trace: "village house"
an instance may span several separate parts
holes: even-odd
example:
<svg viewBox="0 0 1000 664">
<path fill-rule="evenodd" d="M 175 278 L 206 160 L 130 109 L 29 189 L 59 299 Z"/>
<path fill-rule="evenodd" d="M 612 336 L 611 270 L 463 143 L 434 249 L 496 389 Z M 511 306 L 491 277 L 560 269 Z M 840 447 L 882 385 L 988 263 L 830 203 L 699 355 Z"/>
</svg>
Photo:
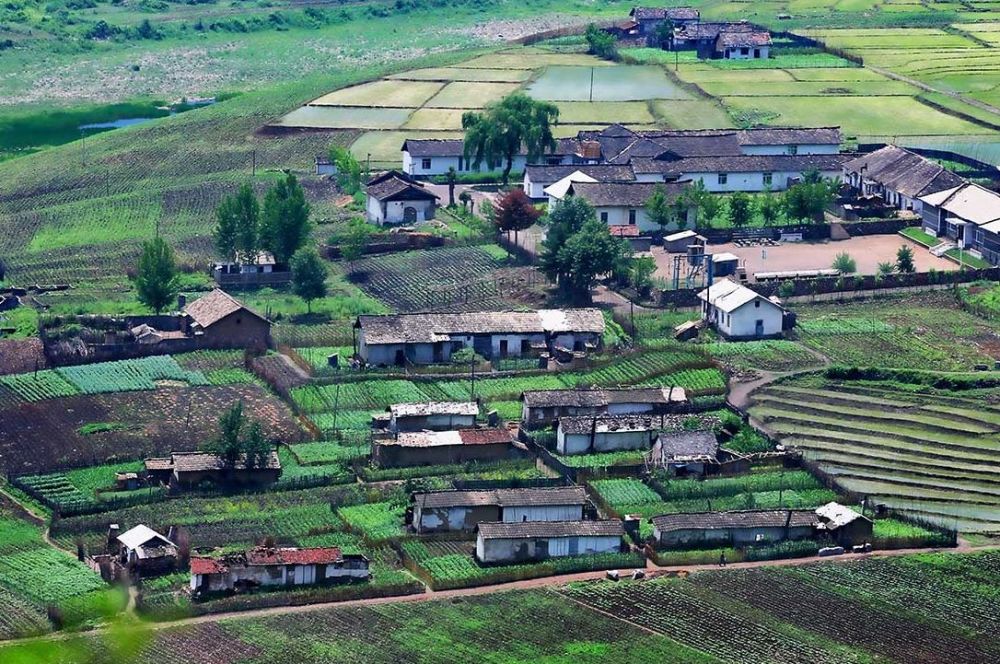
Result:
<svg viewBox="0 0 1000 664">
<path fill-rule="evenodd" d="M 178 546 L 169 539 L 144 525 L 140 524 L 123 533 L 119 533 L 119 526 L 113 523 L 108 530 L 108 552 L 115 561 L 134 575 L 147 576 L 172 572 L 177 566 L 179 554 Z"/>
<path fill-rule="evenodd" d="M 719 464 L 719 446 L 715 433 L 707 430 L 681 431 L 660 432 L 650 451 L 648 458 L 651 465 L 668 470 L 669 474 L 681 477 L 688 476 L 704 476 L 710 468 Z"/>
<path fill-rule="evenodd" d="M 409 225 L 434 219 L 439 197 L 408 175 L 392 170 L 372 178 L 366 185 L 367 204 L 366 206 L 368 223 L 379 225 Z"/>
<path fill-rule="evenodd" d="M 716 39 L 713 57 L 717 59 L 768 59 L 771 43 L 770 33 L 762 30 L 746 31 L 721 31 Z"/>
<path fill-rule="evenodd" d="M 464 153 L 465 148 L 463 139 L 423 139 L 406 139 L 401 147 L 403 173 L 413 177 L 422 177 L 447 174 L 450 168 L 459 173 L 469 173 L 486 172 L 490 170 L 484 159 L 477 168 L 473 167 L 474 160 L 465 158 Z M 586 155 L 580 153 L 579 144 L 571 139 L 557 139 L 555 150 L 544 154 L 541 158 L 541 163 L 552 165 L 580 163 L 587 163 Z M 514 157 L 512 161 L 512 172 L 522 173 L 527 165 L 526 151 Z"/>
<path fill-rule="evenodd" d="M 629 415 L 606 415 L 604 416 L 574 416 L 560 418 L 556 434 L 556 452 L 565 455 L 582 454 L 626 450 L 648 449 L 655 435 L 654 430 L 658 418 Z"/>
<path fill-rule="evenodd" d="M 369 562 L 365 556 L 358 554 L 343 554 L 339 548 L 331 547 L 307 548 L 278 548 L 261 546 L 243 552 L 216 558 L 201 556 L 193 556 L 190 561 L 191 580 L 190 589 L 197 593 L 245 591 L 257 587 L 296 586 L 364 580 L 370 579 Z"/>
<path fill-rule="evenodd" d="M 731 340 L 768 338 L 781 336 L 786 326 L 786 320 L 791 320 L 782 306 L 747 287 L 729 279 L 721 279 L 697 294 L 702 303 L 702 319 L 714 328 L 722 336 Z"/>
<path fill-rule="evenodd" d="M 865 199 L 877 198 L 880 202 L 897 210 L 921 215 L 922 197 L 958 187 L 965 183 L 961 177 L 949 171 L 937 163 L 896 145 L 888 145 L 880 149 L 846 162 L 843 166 L 843 181 L 850 189 L 854 196 Z"/>
<path fill-rule="evenodd" d="M 544 352 L 584 353 L 601 348 L 605 324 L 602 312 L 596 308 L 498 312 L 428 313 L 359 316 L 354 325 L 357 335 L 355 353 L 366 363 L 379 366 L 413 364 L 429 364 L 449 362 L 453 353 L 468 347 L 486 359 L 537 355 Z"/>
<path fill-rule="evenodd" d="M 690 24 L 697 23 L 700 19 L 700 12 L 696 9 L 689 7 L 635 7 L 630 10 L 629 16 L 636 26 L 635 32 L 636 36 L 643 38 L 648 46 L 657 47 L 661 45 L 656 38 L 662 24 L 669 22 L 674 30 Z"/>
<path fill-rule="evenodd" d="M 970 252 L 993 265 L 1000 265 L 1000 194 L 974 183 L 964 183 L 955 187 L 921 197 L 922 223 L 924 230 L 930 234 L 942 238 L 942 242 Z"/>
<path fill-rule="evenodd" d="M 626 164 L 596 164 L 590 165 L 529 165 L 525 168 L 523 182 L 524 192 L 531 198 L 535 200 L 542 200 L 552 195 L 545 190 L 556 183 L 575 176 L 576 181 L 610 181 L 621 182 L 634 181 L 635 177 L 630 166 Z M 595 152 L 596 158 L 600 156 L 598 143 Z"/>
<path fill-rule="evenodd" d="M 457 464 L 469 462 L 492 462 L 521 456 L 521 449 L 515 446 L 511 433 L 505 428 L 482 428 L 451 431 L 402 432 L 393 437 L 374 439 L 372 443 L 372 462 L 379 467 L 400 467 Z"/>
<path fill-rule="evenodd" d="M 613 553 L 621 550 L 624 531 L 622 522 L 617 520 L 601 521 L 546 521 L 506 523 L 480 523 L 477 529 L 476 558 L 482 563 L 486 564 L 544 560 L 551 558 L 590 554 Z"/>
<path fill-rule="evenodd" d="M 479 403 L 471 402 L 437 402 L 393 404 L 387 409 L 388 417 L 382 416 L 378 418 L 379 428 L 383 428 L 391 433 L 422 431 L 443 431 L 467 428 L 473 428 L 479 413 Z"/>
<path fill-rule="evenodd" d="M 556 425 L 560 419 L 573 416 L 622 415 L 663 415 L 682 412 L 690 405 L 683 387 L 664 387 L 660 388 L 611 388 L 526 391 L 520 397 L 522 404 L 522 427 L 526 429 L 538 429 Z"/>
<path fill-rule="evenodd" d="M 413 494 L 412 527 L 419 534 L 453 531 L 471 531 L 482 522 L 497 522 L 516 523 L 526 521 L 576 521 L 583 520 L 588 501 L 585 488 L 578 486 L 564 487 L 498 489 L 471 491 L 441 491 Z"/>
<path fill-rule="evenodd" d="M 221 456 L 205 452 L 174 452 L 169 457 L 159 458 L 149 458 L 144 461 L 145 474 L 150 481 L 168 485 L 172 488 L 187 489 L 196 488 L 204 483 L 216 485 L 256 486 L 271 484 L 277 481 L 281 475 L 281 465 L 276 451 L 272 450 L 265 464 L 248 467 L 245 456 L 236 460 L 231 468 Z"/>
<path fill-rule="evenodd" d="M 738 547 L 771 544 L 785 541 L 810 539 L 819 520 L 811 510 L 784 510 L 780 509 L 668 514 L 652 518 L 654 542 L 662 549 L 707 548 L 726 546 Z"/>
<path fill-rule="evenodd" d="M 272 254 L 262 251 L 250 259 L 231 262 L 219 262 L 214 264 L 212 268 L 213 279 L 221 286 L 246 286 L 269 285 L 285 283 L 291 281 L 291 272 L 289 266 L 284 264 L 278 264 Z"/>
<path fill-rule="evenodd" d="M 718 174 L 743 173 L 739 180 L 746 191 L 780 190 L 810 170 L 818 170 L 826 177 L 839 177 L 844 163 L 852 157 L 839 154 L 842 137 L 838 127 L 795 128 L 775 127 L 745 129 L 681 130 L 663 129 L 636 131 L 619 124 L 614 124 L 599 130 L 580 130 L 574 138 L 560 139 L 557 155 L 545 155 L 538 164 L 516 164 L 514 171 L 524 170 L 525 191 L 532 198 L 542 198 L 544 189 L 577 170 L 599 181 L 654 181 L 694 179 L 696 174 L 703 174 L 706 187 L 715 191 L 738 191 L 736 187 L 726 187 L 727 182 L 718 183 Z M 444 175 L 448 170 L 443 160 L 428 156 L 421 163 L 429 164 L 427 169 L 414 167 L 408 151 L 433 152 L 462 150 L 462 139 L 454 139 L 452 147 L 445 147 L 446 142 L 435 139 L 408 139 L 404 145 L 404 172 L 411 176 Z M 770 157 L 766 159 L 735 159 L 729 168 L 724 158 L 748 157 Z M 594 169 L 589 167 L 608 165 L 623 167 L 619 169 Z M 627 167 L 635 172 L 630 176 Z"/>
<path fill-rule="evenodd" d="M 645 206 L 657 188 L 662 188 L 669 201 L 673 204 L 679 199 L 689 184 L 684 182 L 656 183 L 632 182 L 571 182 L 565 191 L 565 195 L 558 200 L 550 195 L 550 205 L 554 205 L 571 196 L 576 196 L 588 202 L 594 209 L 599 220 L 613 228 L 628 226 L 636 227 L 640 233 L 650 233 L 664 228 L 653 222 L 650 218 Z M 695 225 L 697 210 L 694 204 L 685 206 L 683 214 L 684 225 Z M 666 228 L 676 229 L 680 222 L 676 222 Z M 545 191 L 553 191 L 551 187 Z"/>
<path fill-rule="evenodd" d="M 817 508 L 815 512 L 819 522 L 817 529 L 822 533 L 828 534 L 835 543 L 846 548 L 871 542 L 873 537 L 873 521 L 848 507 L 835 502 L 831 502 Z"/>
<path fill-rule="evenodd" d="M 265 349 L 271 345 L 270 321 L 220 289 L 214 289 L 209 293 L 186 305 L 181 313 L 184 320 L 183 327 L 186 334 L 198 340 L 199 346 L 205 348 L 242 348 Z"/>
</svg>

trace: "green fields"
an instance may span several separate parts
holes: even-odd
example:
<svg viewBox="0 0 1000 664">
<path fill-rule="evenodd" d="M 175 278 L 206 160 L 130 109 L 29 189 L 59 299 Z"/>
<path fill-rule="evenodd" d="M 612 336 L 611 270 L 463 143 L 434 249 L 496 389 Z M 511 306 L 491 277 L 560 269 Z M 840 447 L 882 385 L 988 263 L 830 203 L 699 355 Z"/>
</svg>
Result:
<svg viewBox="0 0 1000 664">
<path fill-rule="evenodd" d="M 928 388 L 908 393 L 895 384 L 817 382 L 811 378 L 800 382 L 795 380 L 776 383 L 753 395 L 751 413 L 784 444 L 796 446 L 846 489 L 922 519 L 967 532 L 991 532 L 1000 528 L 1000 410 L 987 403 L 985 394 L 974 393 L 967 395 Z"/>
</svg>

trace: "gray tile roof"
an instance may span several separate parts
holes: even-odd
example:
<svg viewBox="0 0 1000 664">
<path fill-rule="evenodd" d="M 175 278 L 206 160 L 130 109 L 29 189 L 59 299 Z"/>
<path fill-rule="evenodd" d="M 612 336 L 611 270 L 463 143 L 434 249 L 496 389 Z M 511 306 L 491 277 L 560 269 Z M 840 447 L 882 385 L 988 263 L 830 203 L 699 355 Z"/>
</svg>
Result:
<svg viewBox="0 0 1000 664">
<path fill-rule="evenodd" d="M 584 505 L 588 501 L 585 489 L 579 486 L 565 486 L 567 487 L 502 489 L 473 491 L 441 491 L 415 494 L 414 503 L 423 508 L 470 507 L 495 505 L 508 507 L 519 506 L 567 505 Z"/>
<path fill-rule="evenodd" d="M 622 522 L 617 520 L 606 521 L 546 521 L 502 523 L 487 522 L 479 524 L 478 528 L 479 536 L 484 539 L 525 539 L 530 538 L 589 537 L 621 537 L 624 533 Z"/>
<path fill-rule="evenodd" d="M 912 198 L 929 194 L 959 186 L 964 183 L 963 179 L 934 162 L 903 148 L 892 145 L 888 145 L 878 150 L 848 161 L 842 166 L 846 173 L 863 173 L 864 178 L 878 183 L 892 190 Z"/>
<path fill-rule="evenodd" d="M 771 44 L 771 37 L 769 32 L 763 31 L 754 31 L 750 32 L 742 31 L 724 31 L 719 34 L 716 43 L 716 48 L 720 50 L 728 48 L 740 48 L 744 47 L 748 48 L 768 46 Z"/>
<path fill-rule="evenodd" d="M 687 400 L 685 391 L 678 387 L 666 387 L 662 388 L 632 388 L 572 389 L 527 391 L 521 394 L 521 399 L 529 408 L 546 407 L 604 407 L 613 403 L 637 403 L 658 404 L 681 403 Z"/>
<path fill-rule="evenodd" d="M 654 517 L 651 522 L 660 533 L 682 530 L 711 530 L 757 528 L 807 527 L 816 526 L 819 520 L 812 511 L 802 510 L 750 510 L 744 511 L 688 513 L 671 514 Z"/>
<path fill-rule="evenodd" d="M 630 16 L 637 20 L 660 20 L 668 18 L 675 20 L 695 20 L 699 18 L 700 14 L 699 10 L 689 7 L 677 7 L 673 8 L 653 7 L 634 7 L 630 12 Z"/>
<path fill-rule="evenodd" d="M 666 194 L 671 198 L 679 196 L 689 184 L 673 182 L 666 183 L 630 182 L 575 182 L 570 185 L 568 193 L 580 197 L 595 207 L 620 206 L 641 208 L 646 204 L 658 186 L 664 188 Z"/>
<path fill-rule="evenodd" d="M 176 452 L 171 454 L 172 467 L 176 473 L 222 470 L 225 466 L 223 458 L 215 454 L 204 452 Z M 256 469 L 280 469 L 281 465 L 276 451 L 272 450 L 265 465 Z M 238 470 L 247 470 L 245 455 L 236 461 L 234 468 Z"/>
<path fill-rule="evenodd" d="M 429 343 L 448 340 L 449 335 L 464 334 L 534 334 L 571 332 L 603 334 L 605 327 L 604 316 L 600 310 L 592 308 L 524 311 L 449 313 L 424 313 L 381 315 L 363 315 L 358 317 L 356 324 L 362 331 L 366 344 Z"/>
<path fill-rule="evenodd" d="M 845 163 L 851 159 L 851 155 L 837 154 L 818 154 L 814 155 L 754 155 L 693 157 L 670 161 L 647 159 L 637 159 L 632 161 L 633 170 L 638 174 L 660 173 L 677 177 L 689 173 L 704 173 L 771 172 L 804 172 L 815 169 L 822 171 L 839 171 Z"/>
<path fill-rule="evenodd" d="M 414 157 L 457 157 L 464 156 L 464 138 L 447 139 L 418 138 L 419 139 L 405 139 L 400 151 L 405 151 Z M 546 155 L 563 155 L 575 153 L 578 147 L 577 139 L 572 138 L 561 138 L 556 140 L 556 150 L 552 152 L 546 151 Z M 523 150 L 520 154 L 525 154 Z"/>
<path fill-rule="evenodd" d="M 634 174 L 630 166 L 626 164 L 596 164 L 594 165 L 530 165 L 526 167 L 527 176 L 533 183 L 542 184 L 549 184 L 554 183 L 578 171 L 598 180 L 607 181 L 634 181 Z"/>
<path fill-rule="evenodd" d="M 839 145 L 842 141 L 842 134 L 839 127 L 814 127 L 806 128 L 784 127 L 757 127 L 738 132 L 738 138 L 741 145 Z"/>
<path fill-rule="evenodd" d="M 370 181 L 366 187 L 366 193 L 379 201 L 393 200 L 435 199 L 439 197 L 427 190 L 422 185 L 406 175 L 395 171 L 391 171 Z"/>
<path fill-rule="evenodd" d="M 758 29 L 751 24 L 746 22 L 741 21 L 739 22 L 703 22 L 688 24 L 682 27 L 678 33 L 677 37 L 687 40 L 715 40 L 722 32 L 753 32 Z"/>
<path fill-rule="evenodd" d="M 715 458 L 718 453 L 719 446 L 715 434 L 711 431 L 676 431 L 660 433 L 652 452 L 654 458 L 664 463 L 677 458 L 705 456 Z"/>
<path fill-rule="evenodd" d="M 632 415 L 605 415 L 601 416 L 582 416 L 562 417 L 559 421 L 559 429 L 568 434 L 588 434 L 595 430 L 602 433 L 620 431 L 648 431 L 659 425 L 662 420 L 658 417 L 648 417 Z"/>
</svg>

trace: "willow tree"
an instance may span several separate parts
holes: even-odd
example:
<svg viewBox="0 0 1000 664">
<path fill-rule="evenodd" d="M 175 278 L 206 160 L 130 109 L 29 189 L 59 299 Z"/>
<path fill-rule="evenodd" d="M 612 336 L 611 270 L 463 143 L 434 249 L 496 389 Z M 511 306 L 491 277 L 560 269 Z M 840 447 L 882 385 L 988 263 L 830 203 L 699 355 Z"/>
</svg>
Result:
<svg viewBox="0 0 1000 664">
<path fill-rule="evenodd" d="M 484 161 L 491 171 L 503 165 L 502 185 L 507 186 L 515 157 L 525 150 L 528 163 L 537 162 L 545 152 L 554 152 L 557 144 L 552 131 L 559 114 L 558 108 L 552 103 L 534 100 L 522 93 L 514 93 L 495 103 L 488 105 L 482 112 L 470 111 L 463 114 L 462 125 L 465 132 L 464 147 L 464 159 L 477 170 Z"/>
</svg>

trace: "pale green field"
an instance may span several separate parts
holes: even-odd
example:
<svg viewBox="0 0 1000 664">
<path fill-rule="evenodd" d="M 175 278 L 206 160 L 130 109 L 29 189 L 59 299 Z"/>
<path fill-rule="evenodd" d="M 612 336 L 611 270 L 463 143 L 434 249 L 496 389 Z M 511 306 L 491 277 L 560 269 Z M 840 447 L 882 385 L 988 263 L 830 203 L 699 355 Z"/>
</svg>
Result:
<svg viewBox="0 0 1000 664">
<path fill-rule="evenodd" d="M 461 130 L 461 120 L 464 110 L 455 109 L 421 108 L 413 112 L 402 126 L 403 129 L 442 130 Z"/>
<path fill-rule="evenodd" d="M 387 78 L 397 80 L 403 80 L 458 81 L 505 82 L 516 83 L 526 81 L 532 74 L 531 70 L 519 69 L 495 69 L 459 67 L 443 68 L 428 68 L 399 73 Z"/>
<path fill-rule="evenodd" d="M 610 124 L 614 123 L 645 124 L 653 124 L 655 120 L 646 102 L 564 102 L 555 103 L 560 111 L 559 122 L 568 124 L 595 123 Z"/>
<path fill-rule="evenodd" d="M 733 97 L 725 99 L 725 104 L 736 111 L 758 110 L 775 115 L 766 124 L 775 125 L 825 126 L 840 125 L 847 135 L 863 136 L 876 135 L 884 136 L 974 134 L 982 134 L 984 129 L 971 123 L 934 110 L 913 98 L 901 97 L 874 97 Z"/>
<path fill-rule="evenodd" d="M 276 124 L 283 126 L 323 128 L 332 127 L 347 127 L 363 129 L 391 129 L 398 128 L 404 124 L 412 111 L 407 108 L 382 108 L 330 106 L 303 106 L 282 117 Z"/>
<path fill-rule="evenodd" d="M 886 77 L 871 70 L 860 68 L 802 68 L 785 70 L 794 80 L 802 81 L 890 81 Z"/>
<path fill-rule="evenodd" d="M 378 131 L 363 133 L 351 146 L 351 150 L 357 158 L 364 160 L 369 154 L 374 165 L 398 167 L 401 160 L 401 147 L 406 138 L 461 138 L 463 133 L 456 131 L 408 131 Z"/>
<path fill-rule="evenodd" d="M 725 128 L 734 127 L 733 120 L 717 101 L 705 99 L 697 100 L 659 100 L 651 102 L 654 115 L 662 122 L 673 128 L 704 129 Z"/>
<path fill-rule="evenodd" d="M 614 64 L 585 54 L 561 53 L 552 53 L 537 49 L 528 48 L 518 52 L 502 52 L 481 56 L 463 63 L 462 66 L 468 68 L 510 69 L 527 69 L 532 70 L 547 66 L 614 66 Z"/>
<path fill-rule="evenodd" d="M 429 108 L 453 108 L 472 109 L 481 108 L 487 104 L 501 99 L 519 88 L 519 84 L 513 83 L 466 82 L 453 82 L 447 84 L 438 94 L 427 100 L 425 106 Z"/>
<path fill-rule="evenodd" d="M 721 97 L 776 97 L 793 96 L 810 97 L 814 96 L 831 97 L 862 96 L 878 96 L 882 97 L 899 96 L 911 97 L 919 93 L 919 89 L 906 83 L 897 81 L 837 81 L 770 83 L 766 85 L 753 85 L 751 79 L 740 83 L 703 83 L 699 86 L 711 95 Z"/>
<path fill-rule="evenodd" d="M 575 137 L 579 131 L 590 131 L 603 129 L 606 125 L 604 122 L 599 124 L 561 124 L 554 127 L 553 134 L 556 138 L 566 138 Z M 653 130 L 662 128 L 655 124 L 642 124 L 626 123 L 625 126 L 636 131 Z"/>
<path fill-rule="evenodd" d="M 316 106 L 347 106 L 409 108 L 419 107 L 445 87 L 443 83 L 427 81 L 399 81 L 379 80 L 357 86 L 348 87 L 322 96 L 309 104 Z"/>
<path fill-rule="evenodd" d="M 549 67 L 527 87 L 527 92 L 535 98 L 553 101 L 628 101 L 658 99 L 690 99 L 691 95 L 669 79 L 661 67 L 653 65 L 637 65 L 604 68 L 573 66 Z"/>
</svg>

